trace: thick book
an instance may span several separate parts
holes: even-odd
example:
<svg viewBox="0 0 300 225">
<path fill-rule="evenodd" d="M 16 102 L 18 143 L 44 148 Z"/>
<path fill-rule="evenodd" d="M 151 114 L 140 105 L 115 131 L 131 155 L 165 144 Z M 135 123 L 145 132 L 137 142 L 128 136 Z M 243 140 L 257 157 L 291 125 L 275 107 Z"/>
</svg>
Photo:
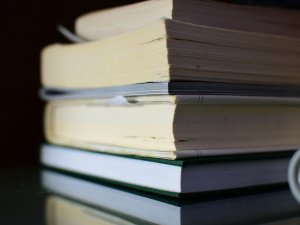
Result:
<svg viewBox="0 0 300 225">
<path fill-rule="evenodd" d="M 46 47 L 41 54 L 41 65 L 42 85 L 47 88 L 77 88 L 82 89 L 117 86 L 151 82 L 192 81 L 239 83 L 274 85 L 300 85 L 300 39 L 298 38 L 260 33 L 246 32 L 191 24 L 169 19 L 162 19 L 138 30 L 101 40 L 74 44 L 56 44 Z"/>
<path fill-rule="evenodd" d="M 297 221 L 293 224 L 299 224 L 299 217 L 300 207 L 290 194 L 289 190 L 282 188 L 256 192 L 249 194 L 235 194 L 219 196 L 201 197 L 193 198 L 193 200 L 179 200 L 161 197 L 154 195 L 146 195 L 141 192 L 133 192 L 127 189 L 121 189 L 115 186 L 109 186 L 105 184 L 82 179 L 72 176 L 47 170 L 44 170 L 41 175 L 42 183 L 43 187 L 54 194 L 47 199 L 46 210 L 47 219 L 50 225 L 55 225 L 64 224 L 68 221 L 75 225 L 79 220 L 81 224 L 99 224 L 104 222 L 116 224 L 163 224 L 168 225 L 201 224 L 205 225 L 224 224 L 260 224 L 270 222 L 276 221 L 276 224 L 291 224 L 288 222 Z M 281 223 L 277 221 L 286 221 Z"/>
<path fill-rule="evenodd" d="M 47 104 L 45 112 L 45 130 L 46 138 L 50 143 L 99 151 L 170 159 L 218 155 L 254 153 L 295 150 L 300 147 L 300 109 L 297 105 L 269 104 L 236 105 L 230 104 L 198 104 L 197 102 L 177 103 L 170 101 L 155 102 L 153 97 L 148 97 L 149 102 L 127 101 L 121 97 L 110 100 L 96 99 L 54 101 Z"/>
<path fill-rule="evenodd" d="M 298 10 L 285 9 L 272 7 L 245 6 L 236 4 L 231 4 L 219 1 L 177 0 L 149 0 L 133 4 L 96 11 L 81 16 L 76 20 L 75 27 L 76 33 L 80 36 L 88 40 L 95 40 L 117 35 L 138 29 L 150 24 L 164 17 L 185 22 L 202 25 L 216 27 L 246 31 L 257 32 L 295 37 L 300 37 L 300 14 Z M 268 1 L 271 5 L 275 1 Z M 256 4 L 263 2 L 257 0 Z M 287 1 L 283 1 L 285 4 Z"/>
<path fill-rule="evenodd" d="M 181 195 L 189 195 L 198 193 L 227 190 L 268 186 L 267 185 L 285 183 L 287 180 L 287 169 L 291 153 L 287 153 L 233 157 L 214 157 L 184 160 L 167 160 L 141 157 L 125 156 L 99 153 L 90 151 L 51 145 L 43 145 L 41 149 L 41 163 L 45 166 L 59 170 L 92 178 L 98 180 L 102 180 L 127 187 L 170 196 L 177 197 Z"/>
</svg>

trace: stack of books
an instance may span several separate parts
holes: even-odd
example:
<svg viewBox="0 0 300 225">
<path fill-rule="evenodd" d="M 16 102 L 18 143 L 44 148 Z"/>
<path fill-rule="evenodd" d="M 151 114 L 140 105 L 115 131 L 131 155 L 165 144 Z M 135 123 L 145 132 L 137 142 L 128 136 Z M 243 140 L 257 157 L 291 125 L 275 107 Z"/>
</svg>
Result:
<svg viewBox="0 0 300 225">
<path fill-rule="evenodd" d="M 156 0 L 139 3 L 91 13 L 78 18 L 76 22 L 76 34 L 82 43 L 50 45 L 43 50 L 41 58 L 42 64 L 42 97 L 48 101 L 45 112 L 45 131 L 48 144 L 42 145 L 41 160 L 44 165 L 55 169 L 89 177 L 127 187 L 176 197 L 207 192 L 265 186 L 286 182 L 288 162 L 293 151 L 300 147 L 300 28 L 300 12 L 293 10 L 232 5 L 225 3 L 190 0 Z"/>
</svg>

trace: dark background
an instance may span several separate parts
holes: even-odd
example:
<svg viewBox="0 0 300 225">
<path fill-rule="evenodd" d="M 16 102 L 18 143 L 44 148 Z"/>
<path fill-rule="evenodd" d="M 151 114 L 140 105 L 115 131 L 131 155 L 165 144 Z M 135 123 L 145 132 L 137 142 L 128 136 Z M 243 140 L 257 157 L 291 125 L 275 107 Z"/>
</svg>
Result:
<svg viewBox="0 0 300 225">
<path fill-rule="evenodd" d="M 111 1 L 107 0 L 81 1 L 61 1 L 55 0 L 49 1 L 29 0 L 25 1 L 19 0 L 2 1 L 1 4 L 1 47 L 1 72 L 0 81 L 1 85 L 0 94 L 0 167 L 18 167 L 30 165 L 36 165 L 38 162 L 38 151 L 39 145 L 43 140 L 42 117 L 44 103 L 38 98 L 38 90 L 40 86 L 39 72 L 40 68 L 39 63 L 39 55 L 42 48 L 43 47 L 54 42 L 65 42 L 64 38 L 56 31 L 56 24 L 62 24 L 70 29 L 73 29 L 73 23 L 76 17 L 87 12 L 99 9 L 127 3 L 138 2 L 133 0 Z"/>
<path fill-rule="evenodd" d="M 25 1 L 19 0 L 2 1 L 1 4 L 1 48 L 1 80 L 0 99 L 1 103 L 0 114 L 0 168 L 9 167 L 18 167 L 38 164 L 38 151 L 39 145 L 43 140 L 42 117 L 44 103 L 38 97 L 38 89 L 40 88 L 39 71 L 39 54 L 42 47 L 54 42 L 65 42 L 64 38 L 57 32 L 55 28 L 57 24 L 62 24 L 68 28 L 73 30 L 73 22 L 75 18 L 84 13 L 95 10 L 135 2 L 139 0 L 120 0 L 68 1 L 60 1 L 56 0 L 48 1 L 29 0 Z M 299 7 L 299 0 L 281 1 L 268 0 L 262 1 L 249 0 L 239 1 L 248 4 L 258 3 L 264 5 L 273 5 Z"/>
</svg>

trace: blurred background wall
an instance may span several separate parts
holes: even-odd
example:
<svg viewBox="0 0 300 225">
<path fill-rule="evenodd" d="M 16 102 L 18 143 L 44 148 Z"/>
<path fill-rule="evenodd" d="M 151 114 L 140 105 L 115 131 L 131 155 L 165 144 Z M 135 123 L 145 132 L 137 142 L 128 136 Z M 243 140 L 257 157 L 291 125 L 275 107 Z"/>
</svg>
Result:
<svg viewBox="0 0 300 225">
<path fill-rule="evenodd" d="M 63 1 L 53 0 L 49 1 L 29 0 L 25 1 L 19 0 L 1 1 L 1 33 L 0 37 L 1 41 L 1 45 L 0 105 L 0 168 L 9 167 L 36 165 L 38 162 L 38 152 L 39 144 L 43 141 L 42 120 L 43 107 L 44 103 L 38 98 L 38 90 L 40 86 L 39 72 L 40 68 L 39 63 L 39 55 L 42 47 L 53 42 L 65 42 L 64 38 L 56 31 L 56 24 L 62 24 L 73 30 L 73 23 L 76 17 L 86 12 L 127 3 L 138 2 L 133 0 L 113 0 Z"/>
</svg>

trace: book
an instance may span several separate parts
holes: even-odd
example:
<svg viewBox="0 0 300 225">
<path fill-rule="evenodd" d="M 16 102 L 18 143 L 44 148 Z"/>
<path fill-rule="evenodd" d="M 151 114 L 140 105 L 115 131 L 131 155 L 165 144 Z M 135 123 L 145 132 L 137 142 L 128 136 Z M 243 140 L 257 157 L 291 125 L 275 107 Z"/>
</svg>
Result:
<svg viewBox="0 0 300 225">
<path fill-rule="evenodd" d="M 116 155 L 99 153 L 85 150 L 52 145 L 43 145 L 41 148 L 41 163 L 47 167 L 91 178 L 97 180 L 103 180 L 115 184 L 136 189 L 169 196 L 178 197 L 182 195 L 225 190 L 267 186 L 273 184 L 285 183 L 287 180 L 287 169 L 291 153 L 284 153 L 260 155 L 250 155 L 242 157 L 212 157 L 195 159 L 177 160 L 169 160 L 140 157 Z"/>
<path fill-rule="evenodd" d="M 75 30 L 78 35 L 88 40 L 96 40 L 114 36 L 141 28 L 155 22 L 164 17 L 189 23 L 244 31 L 257 32 L 294 37 L 300 38 L 300 13 L 296 10 L 271 7 L 246 6 L 235 4 L 230 4 L 218 1 L 177 0 L 150 0 L 132 4 L 96 11 L 80 16 L 75 23 Z"/>
<path fill-rule="evenodd" d="M 46 138 L 50 143 L 99 151 L 123 154 L 136 155 L 168 159 L 200 157 L 233 154 L 240 154 L 296 150 L 300 145 L 299 137 L 300 127 L 300 109 L 298 105 L 264 104 L 241 105 L 237 104 L 210 104 L 159 102 L 152 101 L 146 102 L 129 102 L 120 96 L 111 100 L 97 99 L 55 101 L 48 103 L 45 112 L 45 132 Z"/>
<path fill-rule="evenodd" d="M 237 84 L 214 82 L 182 82 L 172 82 L 146 83 L 127 85 L 113 87 L 86 89 L 58 88 L 42 88 L 40 91 L 40 96 L 43 100 L 48 101 L 68 99 L 80 99 L 103 98 L 110 98 L 118 96 L 122 96 L 131 101 L 141 101 L 146 102 L 150 101 L 159 102 L 185 102 L 207 104 L 299 104 L 300 91 L 299 87 L 295 86 L 270 85 L 244 84 Z"/>
<path fill-rule="evenodd" d="M 56 44 L 46 47 L 41 54 L 41 67 L 42 83 L 45 88 L 84 89 L 116 86 L 150 82 L 195 81 L 241 83 L 272 85 L 300 85 L 299 65 L 300 55 L 300 39 L 298 38 L 259 33 L 246 32 L 191 24 L 169 19 L 162 19 L 138 30 L 109 38 L 84 43 L 72 44 Z"/>
<path fill-rule="evenodd" d="M 207 224 L 211 225 L 218 224 L 258 224 L 285 220 L 290 221 L 297 218 L 299 223 L 299 212 L 300 208 L 287 189 L 283 188 L 248 193 L 242 193 L 223 196 L 198 197 L 191 200 L 183 200 L 167 198 L 156 195 L 150 195 L 140 192 L 134 192 L 105 184 L 82 179 L 64 174 L 48 170 L 44 170 L 41 175 L 42 183 L 43 187 L 54 194 L 47 199 L 47 204 L 46 212 L 48 220 L 52 222 L 48 225 L 55 224 L 66 224 L 62 221 L 75 221 L 71 224 L 81 220 L 81 224 L 94 224 L 86 222 L 98 221 L 97 225 L 104 220 L 114 221 L 115 225 L 119 220 L 123 223 L 146 224 L 164 224 L 168 225 L 185 224 Z"/>
</svg>

